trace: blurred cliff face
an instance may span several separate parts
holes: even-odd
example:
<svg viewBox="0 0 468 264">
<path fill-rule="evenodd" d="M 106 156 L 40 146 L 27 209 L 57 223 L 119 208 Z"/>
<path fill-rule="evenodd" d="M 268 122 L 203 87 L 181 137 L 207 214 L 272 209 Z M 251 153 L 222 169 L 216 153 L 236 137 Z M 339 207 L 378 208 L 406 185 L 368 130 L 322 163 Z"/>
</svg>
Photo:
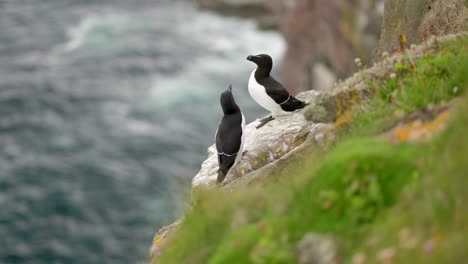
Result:
<svg viewBox="0 0 468 264">
<path fill-rule="evenodd" d="M 328 89 L 336 79 L 344 78 L 356 69 L 353 62 L 356 57 L 360 57 L 365 64 L 369 59 L 372 51 L 375 47 L 378 39 L 383 11 L 381 0 L 333 0 L 329 1 L 321 0 L 297 0 L 293 6 L 287 13 L 281 27 L 282 32 L 288 45 L 288 49 L 282 66 L 281 77 L 286 86 L 294 93 L 304 90 L 321 90 Z"/>
<path fill-rule="evenodd" d="M 399 1 L 385 0 L 385 10 L 384 19 L 382 25 L 382 33 L 377 47 L 373 55 L 373 61 L 378 61 L 382 53 L 396 51 L 401 49 L 400 34 L 404 34 L 406 37 L 405 44 L 408 46 L 412 44 L 417 44 L 427 39 L 433 35 L 440 36 L 451 33 L 456 33 L 460 31 L 468 29 L 468 8 L 466 8 L 466 0 L 403 0 Z"/>
</svg>

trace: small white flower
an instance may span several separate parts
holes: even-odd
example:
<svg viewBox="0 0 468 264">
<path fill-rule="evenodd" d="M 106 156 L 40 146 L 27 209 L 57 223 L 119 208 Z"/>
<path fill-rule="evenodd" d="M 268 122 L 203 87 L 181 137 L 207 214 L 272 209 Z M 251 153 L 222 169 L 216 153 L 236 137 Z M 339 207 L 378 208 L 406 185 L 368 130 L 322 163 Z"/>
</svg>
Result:
<svg viewBox="0 0 468 264">
<path fill-rule="evenodd" d="M 317 143 L 323 141 L 324 137 L 325 137 L 323 133 L 319 133 L 315 135 L 314 138 Z"/>
</svg>

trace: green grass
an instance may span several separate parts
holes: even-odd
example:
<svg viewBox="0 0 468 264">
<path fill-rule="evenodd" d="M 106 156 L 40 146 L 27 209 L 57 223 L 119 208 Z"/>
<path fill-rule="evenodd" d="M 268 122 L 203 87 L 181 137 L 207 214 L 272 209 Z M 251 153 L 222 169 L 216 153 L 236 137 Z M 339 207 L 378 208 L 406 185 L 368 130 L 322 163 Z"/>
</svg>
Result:
<svg viewBox="0 0 468 264">
<path fill-rule="evenodd" d="M 374 88 L 376 92 L 373 98 L 363 106 L 361 107 L 363 111 L 358 112 L 353 122 L 352 127 L 354 133 L 360 137 L 364 135 L 371 136 L 386 130 L 396 123 L 399 119 L 395 118 L 395 113 L 408 113 L 426 106 L 446 101 L 463 92 L 467 88 L 462 86 L 466 82 L 468 67 L 467 38 L 457 40 L 449 45 L 443 45 L 438 53 L 431 56 L 427 56 L 413 63 L 407 56 L 405 63 L 396 63 L 395 69 L 398 74 L 398 78 L 381 81 L 368 80 Z M 454 91 L 455 87 L 458 87 L 455 94 Z"/>
<path fill-rule="evenodd" d="M 308 232 L 333 235 L 339 241 L 340 253 L 346 262 L 356 253 L 361 252 L 367 256 L 369 264 L 376 262 L 375 256 L 382 248 L 395 247 L 395 263 L 462 263 L 468 259 L 466 248 L 468 241 L 468 183 L 467 172 L 468 141 L 464 139 L 468 133 L 468 98 L 464 96 L 461 109 L 453 114 L 446 130 L 424 145 L 405 143 L 391 144 L 375 137 L 400 120 L 394 113 L 398 111 L 409 113 L 432 104 L 437 104 L 463 94 L 467 86 L 468 72 L 467 37 L 439 47 L 436 53 L 415 62 L 414 67 L 408 62 L 395 66 L 399 73 L 397 78 L 373 83 L 376 91 L 374 96 L 355 111 L 353 120 L 339 131 L 339 141 L 331 143 L 326 151 L 314 145 L 292 156 L 284 166 L 275 171 L 275 182 L 266 180 L 259 184 L 229 192 L 217 190 L 198 191 L 196 205 L 185 215 L 185 220 L 167 243 L 157 263 L 296 263 L 296 243 Z M 411 230 L 411 237 L 417 237 L 418 242 L 415 248 L 401 248 L 401 232 L 406 229 Z M 431 241 L 434 247 L 425 251 L 420 248 Z M 454 87 L 459 87 L 455 94 Z"/>
</svg>

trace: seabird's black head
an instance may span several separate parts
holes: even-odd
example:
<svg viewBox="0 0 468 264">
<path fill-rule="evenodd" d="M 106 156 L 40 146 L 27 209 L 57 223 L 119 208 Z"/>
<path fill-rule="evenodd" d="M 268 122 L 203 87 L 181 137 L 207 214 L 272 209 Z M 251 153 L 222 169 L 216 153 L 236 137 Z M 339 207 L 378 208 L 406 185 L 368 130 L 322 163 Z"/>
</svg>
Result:
<svg viewBox="0 0 468 264">
<path fill-rule="evenodd" d="M 232 85 L 230 85 L 228 89 L 221 94 L 220 101 L 223 111 L 225 115 L 234 114 L 240 111 L 240 110 L 234 99 L 232 92 Z"/>
<path fill-rule="evenodd" d="M 265 54 L 260 54 L 258 55 L 251 55 L 247 57 L 247 60 L 254 62 L 260 69 L 266 69 L 271 70 L 271 69 L 273 65 L 272 59 L 269 55 Z"/>
</svg>

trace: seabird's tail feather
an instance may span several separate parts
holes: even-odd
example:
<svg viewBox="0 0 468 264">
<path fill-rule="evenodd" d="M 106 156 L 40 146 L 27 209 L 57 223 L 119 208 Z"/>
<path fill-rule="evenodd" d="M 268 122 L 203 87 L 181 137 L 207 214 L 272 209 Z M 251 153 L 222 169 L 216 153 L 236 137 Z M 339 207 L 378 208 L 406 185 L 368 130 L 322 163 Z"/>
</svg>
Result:
<svg viewBox="0 0 468 264">
<path fill-rule="evenodd" d="M 231 168 L 233 166 L 236 159 L 237 155 L 218 155 L 219 161 L 219 167 L 217 181 L 219 183 L 221 183 L 224 179 Z"/>
<path fill-rule="evenodd" d="M 281 105 L 282 109 L 289 112 L 295 111 L 303 108 L 308 105 L 310 104 L 297 99 L 296 98 L 291 96 L 290 100 L 288 100 L 285 104 Z"/>
<path fill-rule="evenodd" d="M 220 183 L 223 181 L 226 175 L 226 172 L 225 172 L 220 169 L 221 170 L 218 170 L 217 182 Z"/>
</svg>

